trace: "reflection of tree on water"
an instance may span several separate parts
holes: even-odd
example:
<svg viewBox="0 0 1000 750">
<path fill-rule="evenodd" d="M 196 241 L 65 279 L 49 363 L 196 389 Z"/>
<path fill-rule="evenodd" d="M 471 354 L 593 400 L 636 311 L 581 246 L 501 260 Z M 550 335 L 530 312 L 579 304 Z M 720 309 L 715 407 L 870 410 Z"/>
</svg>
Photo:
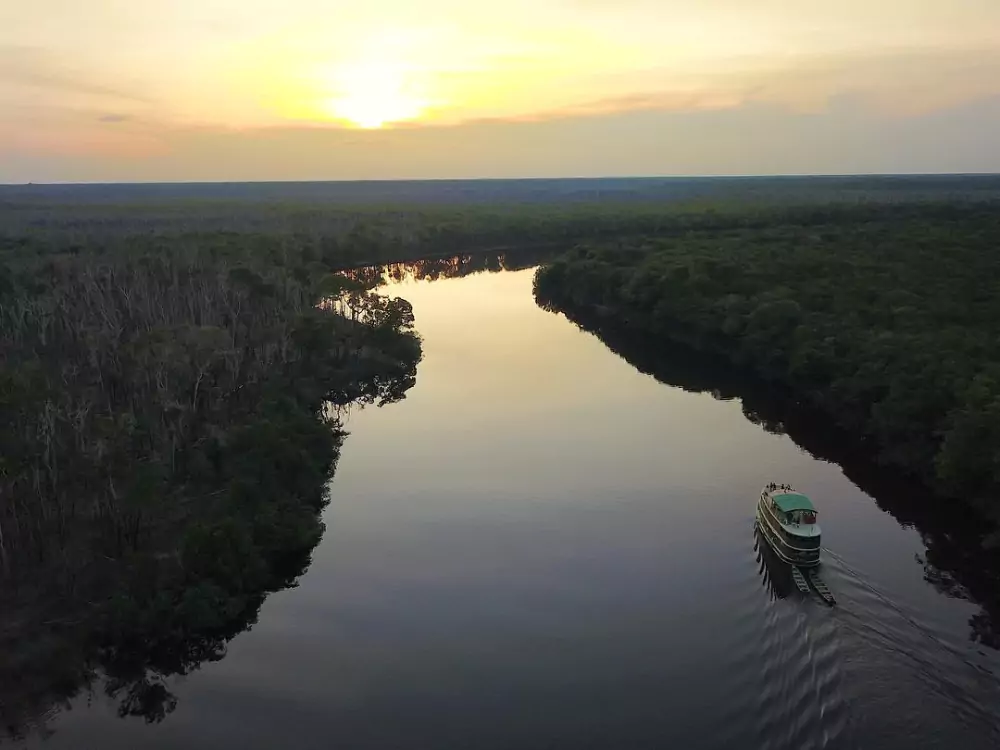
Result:
<svg viewBox="0 0 1000 750">
<path fill-rule="evenodd" d="M 971 640 L 1000 649 L 1000 551 L 987 543 L 987 528 L 967 511 L 932 496 L 923 487 L 871 462 L 868 445 L 837 430 L 830 420 L 800 404 L 781 389 L 746 374 L 737 372 L 730 364 L 714 357 L 651 337 L 588 312 L 558 309 L 541 299 L 541 305 L 565 314 L 582 329 L 597 336 L 606 346 L 642 372 L 666 384 L 694 392 L 709 393 L 718 400 L 741 399 L 744 416 L 770 433 L 786 434 L 814 457 L 840 465 L 845 475 L 903 526 L 917 529 L 927 549 L 918 562 L 923 566 L 926 580 L 944 594 L 977 603 L 982 610 L 970 619 Z"/>
<path fill-rule="evenodd" d="M 363 267 L 344 271 L 343 275 L 358 281 L 367 289 L 389 283 L 398 283 L 405 280 L 432 281 L 442 279 L 459 278 L 479 273 L 522 270 L 535 267 L 552 258 L 558 251 L 552 248 L 536 249 L 512 249 L 499 253 L 476 253 Z"/>
<path fill-rule="evenodd" d="M 4 690 L 0 695 L 5 733 L 13 739 L 22 739 L 31 734 L 47 735 L 47 722 L 82 693 L 101 694 L 116 702 L 119 717 L 141 717 L 148 723 L 160 722 L 177 708 L 177 698 L 169 687 L 171 678 L 192 674 L 203 664 L 218 661 L 225 657 L 228 642 L 254 625 L 261 606 L 269 593 L 293 586 L 308 565 L 311 548 L 294 551 L 287 560 L 274 562 L 272 582 L 265 589 L 247 593 L 236 609 L 212 624 L 187 622 L 175 617 L 161 627 L 147 622 L 145 630 L 126 633 L 114 629 L 80 634 L 72 632 L 74 623 L 45 623 L 31 634 L 31 638 L 42 642 L 38 652 L 43 658 L 36 662 L 4 663 L 2 670 Z"/>
</svg>

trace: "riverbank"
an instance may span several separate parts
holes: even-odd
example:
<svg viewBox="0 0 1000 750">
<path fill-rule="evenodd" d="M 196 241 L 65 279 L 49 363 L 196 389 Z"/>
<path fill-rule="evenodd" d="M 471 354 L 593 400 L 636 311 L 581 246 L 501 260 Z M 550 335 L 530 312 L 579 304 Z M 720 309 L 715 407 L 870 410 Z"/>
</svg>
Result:
<svg viewBox="0 0 1000 750">
<path fill-rule="evenodd" d="M 704 393 L 719 401 L 739 400 L 744 418 L 771 434 L 788 436 L 801 450 L 814 458 L 838 466 L 848 480 L 870 497 L 879 508 L 891 514 L 901 527 L 917 529 L 927 550 L 919 559 L 925 579 L 950 596 L 977 603 L 983 611 L 969 621 L 971 639 L 995 649 L 1000 648 L 1000 547 L 997 543 L 997 532 L 982 522 L 981 514 L 971 508 L 947 503 L 921 483 L 875 461 L 870 443 L 837 427 L 829 416 L 797 398 L 794 392 L 778 383 L 766 381 L 744 368 L 736 367 L 724 356 L 704 352 L 645 333 L 611 317 L 565 308 L 557 310 L 581 330 L 594 335 L 609 349 L 638 370 L 666 386 L 694 393 Z"/>
<path fill-rule="evenodd" d="M 646 333 L 717 354 L 767 380 L 780 383 L 853 434 L 869 439 L 876 459 L 920 480 L 941 496 L 970 505 L 996 521 L 1000 516 L 993 498 L 1000 485 L 1000 471 L 993 458 L 1000 450 L 1000 306 L 986 280 L 998 277 L 1000 263 L 994 251 L 1000 240 L 999 207 L 989 203 L 977 206 L 959 204 L 926 213 L 839 209 L 834 221 L 804 224 L 786 220 L 739 230 L 692 231 L 683 237 L 646 237 L 637 242 L 582 245 L 538 272 L 535 291 L 541 303 L 560 309 L 585 312 L 622 322 Z"/>
<path fill-rule="evenodd" d="M 266 594 L 294 583 L 324 531 L 320 515 L 345 432 L 333 404 L 386 403 L 402 398 L 413 382 L 421 351 L 408 305 L 353 287 L 317 306 L 331 282 L 319 269 L 250 254 L 235 260 L 196 246 L 180 246 L 161 253 L 139 246 L 131 252 L 75 253 L 69 248 L 7 266 L 0 287 L 0 458 L 0 577 L 4 615 L 0 680 L 14 692 L 0 697 L 3 723 L 13 735 L 43 728 L 50 707 L 86 688 L 99 689 L 118 702 L 120 712 L 156 721 L 174 709 L 164 676 L 186 673 L 225 654 L 225 643 L 252 623 Z"/>
</svg>

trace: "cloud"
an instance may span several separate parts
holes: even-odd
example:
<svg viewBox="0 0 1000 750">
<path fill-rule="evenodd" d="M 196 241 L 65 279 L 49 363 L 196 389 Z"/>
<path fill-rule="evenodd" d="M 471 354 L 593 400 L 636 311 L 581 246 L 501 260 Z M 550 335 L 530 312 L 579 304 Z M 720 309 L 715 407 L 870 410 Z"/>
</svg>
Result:
<svg viewBox="0 0 1000 750">
<path fill-rule="evenodd" d="M 958 50 L 917 48 L 886 51 L 798 55 L 779 60 L 748 57 L 730 59 L 721 69 L 706 72 L 682 73 L 665 66 L 591 76 L 589 89 L 623 92 L 565 105 L 506 116 L 475 118 L 470 121 L 536 122 L 607 114 L 648 111 L 689 112 L 734 108 L 755 103 L 780 105 L 794 112 L 817 113 L 841 106 L 845 99 L 873 111 L 902 117 L 929 113 L 1000 95 L 1000 48 Z"/>
<path fill-rule="evenodd" d="M 113 114 L 107 114 L 99 117 L 99 122 L 110 123 L 120 123 L 129 121 L 133 119 L 133 116 L 124 114 Z"/>
<path fill-rule="evenodd" d="M 641 110 L 532 122 L 497 122 L 379 131 L 287 127 L 236 130 L 219 128 L 168 128 L 143 136 L 114 128 L 102 128 L 77 148 L 57 151 L 52 144 L 35 151 L 32 157 L 0 158 L 0 181 L 197 181 L 367 179 L 661 175 L 923 173 L 1000 171 L 1000 154 L 992 146 L 1000 124 L 1000 97 L 915 116 L 889 116 L 846 96 L 823 112 L 800 112 L 777 104 L 751 103 L 725 109 L 690 111 Z"/>
<path fill-rule="evenodd" d="M 922 114 L 950 108 L 1000 94 L 1000 49 L 991 47 L 966 49 L 930 48 L 905 48 L 885 51 L 803 56 L 780 68 L 746 77 L 746 82 L 755 88 L 749 100 L 779 102 L 808 111 L 823 110 L 845 96 L 854 96 L 880 111 L 901 116 Z"/>
<path fill-rule="evenodd" d="M 573 105 L 508 116 L 485 117 L 456 122 L 454 126 L 477 124 L 532 123 L 595 117 L 627 113 L 635 113 L 652 110 L 668 112 L 692 112 L 738 106 L 741 102 L 740 98 L 715 92 L 649 91 L 638 93 L 595 99 Z M 409 127 L 428 127 L 412 123 Z"/>
<path fill-rule="evenodd" d="M 14 45 L 0 45 L 0 84 L 5 84 L 40 89 L 49 89 L 58 92 L 117 99 L 140 103 L 149 102 L 148 98 L 134 91 L 107 85 L 71 70 L 52 55 L 39 48 Z"/>
</svg>

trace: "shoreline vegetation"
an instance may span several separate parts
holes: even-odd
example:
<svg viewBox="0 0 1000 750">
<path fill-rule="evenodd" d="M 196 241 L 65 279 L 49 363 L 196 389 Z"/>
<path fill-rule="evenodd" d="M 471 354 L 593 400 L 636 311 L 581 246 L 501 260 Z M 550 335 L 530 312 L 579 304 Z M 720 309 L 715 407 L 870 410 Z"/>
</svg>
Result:
<svg viewBox="0 0 1000 750">
<path fill-rule="evenodd" d="M 839 466 L 845 476 L 902 525 L 916 529 L 926 550 L 918 559 L 927 581 L 946 596 L 975 603 L 980 609 L 969 618 L 969 639 L 993 649 L 1000 649 L 1000 547 L 986 543 L 991 531 L 973 509 L 943 503 L 918 482 L 908 479 L 890 467 L 877 465 L 866 442 L 832 424 L 829 417 L 797 399 L 789 389 L 733 366 L 725 356 L 701 352 L 683 344 L 670 342 L 608 317 L 578 309 L 559 311 L 580 328 L 598 338 L 606 347 L 641 372 L 669 386 L 697 393 L 707 393 L 719 401 L 740 400 L 744 417 L 769 433 L 785 435 L 813 457 Z"/>
<path fill-rule="evenodd" d="M 940 497 L 972 507 L 994 524 L 999 520 L 1000 456 L 1000 298 L 991 286 L 1000 275 L 1000 203 L 949 202 L 881 210 L 837 208 L 822 221 L 796 221 L 787 212 L 766 225 L 691 231 L 682 236 L 633 238 L 617 243 L 584 243 L 539 270 L 534 284 L 539 304 L 577 318 L 603 319 L 665 342 L 675 342 L 722 357 L 733 366 L 788 389 L 795 397 L 862 441 L 874 459 L 922 483 Z"/>
<path fill-rule="evenodd" d="M 178 245 L 167 252 L 139 245 L 128 251 L 55 252 L 8 260 L 0 277 L 0 550 L 0 605 L 3 609 L 0 710 L 8 735 L 42 732 L 53 705 L 64 705 L 82 689 L 99 690 L 117 702 L 119 713 L 159 721 L 177 705 L 165 680 L 225 655 L 225 642 L 251 625 L 266 594 L 294 584 L 324 531 L 320 515 L 344 435 L 340 409 L 351 404 L 386 404 L 402 398 L 414 381 L 421 352 L 409 303 L 372 293 L 357 280 L 304 267 L 300 258 L 218 253 L 195 245 Z"/>
<path fill-rule="evenodd" d="M 999 307 L 988 281 L 998 275 L 1000 177 L 932 177 L 661 181 L 547 181 L 378 185 L 148 186 L 0 186 L 0 730 L 13 738 L 46 731 L 51 717 L 81 692 L 109 695 L 122 715 L 160 721 L 176 707 L 169 680 L 225 656 L 226 642 L 251 626 L 267 593 L 296 584 L 324 530 L 320 515 L 345 433 L 340 416 L 353 404 L 383 405 L 402 399 L 415 381 L 421 346 L 410 304 L 373 293 L 387 263 L 423 259 L 413 266 L 389 265 L 388 274 L 429 279 L 549 263 L 537 276 L 538 299 L 551 307 L 642 330 L 654 340 L 682 341 L 793 389 L 855 435 L 870 435 L 883 460 L 999 518 L 988 494 L 1000 483 Z"/>
</svg>

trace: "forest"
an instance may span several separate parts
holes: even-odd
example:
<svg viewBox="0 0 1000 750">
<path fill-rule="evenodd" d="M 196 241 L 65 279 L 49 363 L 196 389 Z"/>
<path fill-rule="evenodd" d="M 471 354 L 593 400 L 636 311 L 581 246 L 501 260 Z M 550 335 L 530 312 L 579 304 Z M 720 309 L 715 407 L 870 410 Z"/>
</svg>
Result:
<svg viewBox="0 0 1000 750">
<path fill-rule="evenodd" d="M 156 720 L 173 708 L 159 675 L 185 673 L 203 660 L 222 656 L 225 641 L 247 626 L 267 592 L 291 584 L 324 530 L 319 516 L 344 434 L 340 410 L 350 404 L 384 404 L 401 398 L 414 381 L 421 352 L 409 303 L 372 293 L 363 283 L 303 262 L 301 256 L 222 252 L 192 242 L 167 247 L 134 243 L 131 248 L 55 248 L 41 254 L 8 253 L 0 270 L 0 606 L 4 613 L 0 637 L 0 708 L 5 727 L 15 736 L 46 715 L 49 705 L 97 682 L 120 703 L 120 712 Z"/>
<path fill-rule="evenodd" d="M 548 181 L 332 186 L 0 186 L 0 609 L 0 720 L 9 736 L 42 730 L 51 708 L 86 690 L 104 692 L 118 703 L 119 713 L 159 721 L 177 705 L 164 679 L 223 657 L 227 641 L 251 625 L 266 594 L 295 583 L 324 531 L 320 514 L 343 439 L 343 410 L 398 401 L 414 383 L 422 351 L 411 306 L 372 291 L 384 276 L 430 279 L 546 264 L 535 280 L 539 302 L 573 316 L 585 315 L 643 332 L 647 342 L 676 341 L 710 352 L 796 394 L 862 441 L 863 448 L 940 492 L 1000 516 L 990 499 L 1000 483 L 1000 311 L 990 280 L 997 277 L 1000 181 L 995 178 L 827 178 L 811 181 Z"/>
<path fill-rule="evenodd" d="M 684 234 L 689 231 L 764 228 L 782 220 L 801 225 L 835 222 L 847 211 L 851 222 L 877 218 L 889 209 L 897 213 L 920 212 L 931 202 L 942 212 L 953 206 L 1000 199 L 1000 177 L 961 176 L 681 179 L 509 180 L 347 183 L 286 183 L 178 185 L 50 185 L 0 186 L 0 261 L 21 263 L 53 253 L 96 254 L 143 252 L 172 253 L 181 247 L 237 257 L 249 255 L 274 263 L 289 262 L 312 272 L 460 254 L 565 250 L 580 242 Z"/>
<path fill-rule="evenodd" d="M 791 390 L 801 402 L 828 414 L 832 423 L 858 437 L 876 460 L 916 479 L 943 498 L 969 505 L 999 520 L 1000 457 L 1000 301 L 993 281 L 1000 277 L 1000 203 L 943 201 L 880 208 L 842 206 L 828 209 L 822 215 L 782 211 L 752 225 L 689 230 L 681 236 L 650 234 L 614 242 L 584 242 L 539 271 L 534 286 L 540 304 L 575 315 L 596 316 L 659 338 L 722 356 L 736 367 Z"/>
</svg>

